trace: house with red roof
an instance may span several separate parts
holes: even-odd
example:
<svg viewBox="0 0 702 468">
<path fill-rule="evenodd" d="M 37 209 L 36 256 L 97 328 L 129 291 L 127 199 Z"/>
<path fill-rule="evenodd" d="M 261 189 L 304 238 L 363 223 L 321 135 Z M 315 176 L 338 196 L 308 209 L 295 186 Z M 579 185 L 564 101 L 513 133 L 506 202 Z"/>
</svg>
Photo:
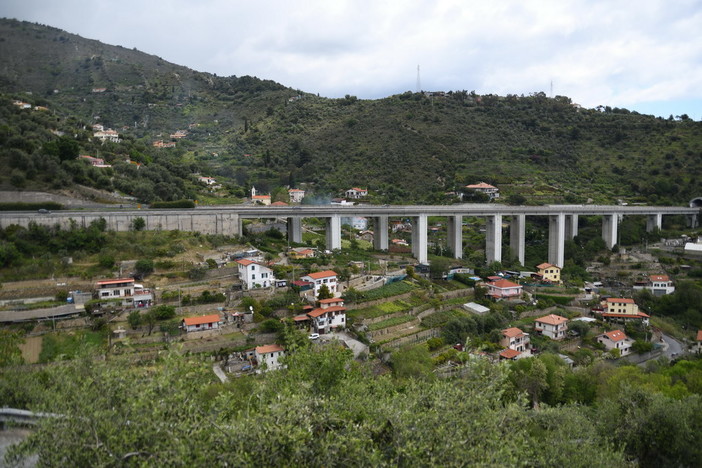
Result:
<svg viewBox="0 0 702 468">
<path fill-rule="evenodd" d="M 305 190 L 292 188 L 288 190 L 289 199 L 291 203 L 301 203 L 305 195 Z"/>
<path fill-rule="evenodd" d="M 499 189 L 492 185 L 488 184 L 484 182 L 480 182 L 476 184 L 465 185 L 465 188 L 469 189 L 486 194 L 489 198 L 491 200 L 499 198 Z"/>
<path fill-rule="evenodd" d="M 259 194 L 257 194 L 255 187 L 252 186 L 251 191 L 251 201 L 255 204 L 261 204 L 267 206 L 271 205 L 271 198 L 270 194 L 265 195 Z"/>
<path fill-rule="evenodd" d="M 274 286 L 275 282 L 275 278 L 272 270 L 266 266 L 260 263 L 250 259 L 243 258 L 236 260 L 239 276 L 244 290 L 259 288 L 266 288 Z"/>
<path fill-rule="evenodd" d="M 221 319 L 219 313 L 195 317 L 187 317 L 182 320 L 181 327 L 187 332 L 192 332 L 218 329 L 221 323 Z"/>
<path fill-rule="evenodd" d="M 512 282 L 503 278 L 489 282 L 486 286 L 488 290 L 487 295 L 495 299 L 516 298 L 520 298 L 524 287 L 520 285 Z"/>
<path fill-rule="evenodd" d="M 501 346 L 521 352 L 527 351 L 531 348 L 529 334 L 516 327 L 511 327 L 501 331 L 501 338 L 499 343 Z"/>
<path fill-rule="evenodd" d="M 522 355 L 523 353 L 520 352 L 513 349 L 508 348 L 503 350 L 499 353 L 500 360 L 515 360 L 519 359 Z"/>
<path fill-rule="evenodd" d="M 608 352 L 613 349 L 619 349 L 622 357 L 631 353 L 631 348 L 634 342 L 632 339 L 628 338 L 624 332 L 620 330 L 613 330 L 604 333 L 596 337 L 597 342 L 602 343 Z"/>
<path fill-rule="evenodd" d="M 542 263 L 536 267 L 539 275 L 543 281 L 554 283 L 561 283 L 561 268 L 555 265 L 547 263 Z"/>
<path fill-rule="evenodd" d="M 644 324 L 648 324 L 650 316 L 642 312 L 640 312 L 638 306 L 632 298 L 609 298 L 605 301 L 604 310 L 601 314 L 602 318 L 608 321 L 623 322 L 634 320 L 641 320 Z"/>
<path fill-rule="evenodd" d="M 320 288 L 325 284 L 333 296 L 337 297 L 341 294 L 338 285 L 337 273 L 332 270 L 325 270 L 325 271 L 310 273 L 301 277 L 300 280 L 308 282 L 314 285 L 313 291 L 314 297 L 318 296 Z"/>
<path fill-rule="evenodd" d="M 277 344 L 271 344 L 256 347 L 254 351 L 254 358 L 257 364 L 262 371 L 275 370 L 284 367 L 280 360 L 285 354 L 285 348 Z"/>
<path fill-rule="evenodd" d="M 135 281 L 133 278 L 122 278 L 120 279 L 109 279 L 97 281 L 96 286 L 97 294 L 100 299 L 106 298 L 125 297 L 134 295 Z"/>
<path fill-rule="evenodd" d="M 633 289 L 638 290 L 648 289 L 655 296 L 661 296 L 674 293 L 675 287 L 671 279 L 666 275 L 659 274 L 655 275 L 650 275 L 646 281 L 638 282 L 634 284 Z"/>
<path fill-rule="evenodd" d="M 346 309 L 342 298 L 330 298 L 319 300 L 319 306 L 306 314 L 311 320 L 312 326 L 315 332 L 321 334 L 328 333 L 336 328 L 342 328 L 346 326 Z"/>
<path fill-rule="evenodd" d="M 345 194 L 346 198 L 357 199 L 363 198 L 367 196 L 368 194 L 368 190 L 363 188 L 353 187 L 345 192 Z"/>
<path fill-rule="evenodd" d="M 534 329 L 536 332 L 555 340 L 560 340 L 566 337 L 567 329 L 567 325 L 568 319 L 559 315 L 549 314 L 549 315 L 538 318 L 534 321 Z"/>
</svg>

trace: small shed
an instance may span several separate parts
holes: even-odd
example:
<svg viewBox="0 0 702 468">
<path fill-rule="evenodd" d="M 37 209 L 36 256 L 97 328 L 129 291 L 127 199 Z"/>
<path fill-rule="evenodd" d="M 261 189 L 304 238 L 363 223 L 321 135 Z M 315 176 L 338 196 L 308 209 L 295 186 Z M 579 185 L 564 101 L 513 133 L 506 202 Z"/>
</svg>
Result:
<svg viewBox="0 0 702 468">
<path fill-rule="evenodd" d="M 480 315 L 484 314 L 490 311 L 490 309 L 489 308 L 477 303 L 473 302 L 468 302 L 470 303 L 463 304 L 463 308 L 472 313 Z"/>
</svg>

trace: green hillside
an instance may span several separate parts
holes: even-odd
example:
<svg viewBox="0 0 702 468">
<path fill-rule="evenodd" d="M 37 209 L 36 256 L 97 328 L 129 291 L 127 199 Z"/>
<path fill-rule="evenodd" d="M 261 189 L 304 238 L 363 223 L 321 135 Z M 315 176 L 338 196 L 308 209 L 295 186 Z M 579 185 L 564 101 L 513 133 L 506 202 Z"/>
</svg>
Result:
<svg viewBox="0 0 702 468">
<path fill-rule="evenodd" d="M 433 95 L 409 92 L 378 100 L 328 99 L 293 90 L 273 82 L 251 77 L 220 77 L 171 64 L 155 56 L 82 38 L 51 27 L 0 19 L 0 91 L 6 95 L 5 106 L 14 98 L 49 108 L 49 116 L 39 125 L 43 138 L 25 131 L 19 122 L 28 118 L 14 109 L 5 112 L 1 122 L 4 138 L 37 139 L 22 149 L 28 158 L 43 159 L 46 142 L 59 138 L 48 131 L 65 126 L 83 151 L 112 163 L 121 161 L 125 154 L 146 166 L 159 165 L 161 176 L 148 179 L 151 186 L 160 180 L 179 190 L 137 190 L 119 178 L 128 168 L 114 167 L 110 186 L 146 202 L 187 197 L 213 203 L 217 198 L 193 182 L 192 173 L 214 176 L 225 187 L 216 195 L 226 201 L 245 195 L 252 184 L 260 191 L 282 194 L 281 187 L 304 185 L 312 194 L 334 197 L 353 185 L 369 188 L 371 201 L 382 203 L 452 203 L 456 198 L 445 193 L 481 180 L 498 185 L 505 199 L 535 203 L 567 202 L 571 203 L 628 201 L 661 204 L 682 204 L 700 195 L 698 182 L 702 168 L 702 123 L 684 117 L 663 119 L 615 108 L 581 109 L 566 97 L 547 98 L 543 93 L 526 96 L 495 96 L 455 90 Z M 33 170 L 43 177 L 32 177 L 32 167 L 15 167 L 25 181 L 21 188 L 47 188 L 85 181 L 58 181 L 36 164 Z M 122 142 L 101 145 L 93 140 L 90 125 L 97 123 L 119 131 Z M 176 148 L 153 148 L 154 140 L 167 140 L 178 129 L 188 130 L 188 137 L 176 141 Z M 0 179 L 2 187 L 16 186 L 6 173 Z M 100 187 L 104 180 L 87 184 Z"/>
</svg>

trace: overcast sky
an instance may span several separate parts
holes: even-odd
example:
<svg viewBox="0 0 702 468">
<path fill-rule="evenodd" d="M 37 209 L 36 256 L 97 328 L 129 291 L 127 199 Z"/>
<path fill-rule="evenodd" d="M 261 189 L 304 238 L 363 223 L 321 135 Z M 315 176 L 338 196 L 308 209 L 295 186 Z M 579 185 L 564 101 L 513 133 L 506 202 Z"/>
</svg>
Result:
<svg viewBox="0 0 702 468">
<path fill-rule="evenodd" d="M 540 91 L 567 96 L 585 107 L 608 105 L 661 116 L 688 114 L 694 120 L 702 120 L 702 0 L 353 0 L 120 0 L 0 0 L 0 16 L 46 24 L 92 39 L 155 54 L 170 62 L 222 76 L 251 75 L 327 97 L 340 97 L 350 94 L 366 100 L 417 90 L 417 68 L 419 64 L 421 90 L 474 90 L 480 94 L 527 94 Z"/>
</svg>

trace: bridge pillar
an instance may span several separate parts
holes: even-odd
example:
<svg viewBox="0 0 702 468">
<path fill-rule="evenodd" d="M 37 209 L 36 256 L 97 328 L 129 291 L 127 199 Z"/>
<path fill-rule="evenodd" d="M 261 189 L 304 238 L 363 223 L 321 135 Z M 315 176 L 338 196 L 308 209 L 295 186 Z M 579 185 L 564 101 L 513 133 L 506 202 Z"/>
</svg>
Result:
<svg viewBox="0 0 702 468">
<path fill-rule="evenodd" d="M 649 215 L 647 216 L 646 227 L 646 232 L 652 232 L 657 229 L 660 230 L 662 229 L 662 213 L 656 213 L 658 214 Z"/>
<path fill-rule="evenodd" d="M 697 228 L 698 226 L 698 215 L 694 214 L 692 215 L 688 215 L 687 218 L 688 227 L 693 228 Z"/>
<path fill-rule="evenodd" d="M 454 258 L 459 259 L 463 257 L 463 243 L 462 220 L 462 216 L 460 215 L 448 216 L 447 225 L 448 246 L 453 252 Z"/>
<path fill-rule="evenodd" d="M 579 219 L 577 214 L 570 214 L 565 216 L 565 240 L 573 240 L 578 234 L 578 223 Z"/>
<path fill-rule="evenodd" d="M 513 215 L 510 222 L 510 244 L 511 256 L 519 261 L 520 264 L 524 265 L 525 259 L 525 216 L 523 213 L 518 215 Z"/>
<path fill-rule="evenodd" d="M 427 214 L 421 214 L 418 216 L 412 218 L 412 234 L 411 238 L 412 244 L 412 252 L 418 262 L 424 264 L 428 263 L 427 242 Z"/>
<path fill-rule="evenodd" d="M 331 216 L 326 219 L 326 243 L 327 249 L 332 251 L 337 249 L 341 249 L 341 229 L 340 216 L 335 214 Z"/>
<path fill-rule="evenodd" d="M 373 218 L 374 232 L 373 245 L 374 243 L 374 249 L 379 250 L 389 250 L 388 229 L 388 216 L 378 216 Z"/>
<path fill-rule="evenodd" d="M 494 214 L 496 215 L 487 216 L 486 221 L 486 260 L 487 264 L 497 261 L 500 262 L 502 257 L 502 214 Z"/>
<path fill-rule="evenodd" d="M 302 227 L 301 218 L 297 217 L 287 217 L 287 237 L 289 242 L 294 243 L 302 243 Z"/>
<path fill-rule="evenodd" d="M 617 243 L 618 233 L 618 227 L 619 217 L 617 213 L 613 214 L 603 215 L 602 222 L 602 237 L 608 249 L 612 249 Z"/>
<path fill-rule="evenodd" d="M 562 268 L 564 264 L 565 231 L 565 216 L 562 212 L 558 214 L 549 216 L 549 232 L 548 255 L 548 263 L 555 265 Z"/>
</svg>

